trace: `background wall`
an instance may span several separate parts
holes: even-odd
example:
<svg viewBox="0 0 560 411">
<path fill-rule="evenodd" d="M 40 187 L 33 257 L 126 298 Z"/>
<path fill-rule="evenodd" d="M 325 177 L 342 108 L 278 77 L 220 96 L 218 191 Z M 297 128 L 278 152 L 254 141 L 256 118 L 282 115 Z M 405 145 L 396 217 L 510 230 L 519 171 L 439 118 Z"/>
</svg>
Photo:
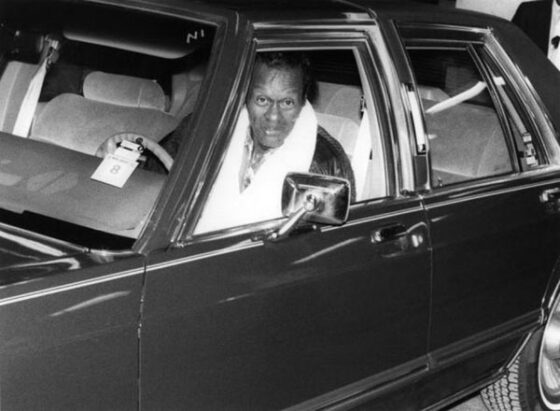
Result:
<svg viewBox="0 0 560 411">
<path fill-rule="evenodd" d="M 524 1 L 533 1 L 531 0 L 457 0 L 456 4 L 458 8 L 462 8 L 479 11 L 499 16 L 506 19 L 511 20 L 519 4 Z"/>
</svg>

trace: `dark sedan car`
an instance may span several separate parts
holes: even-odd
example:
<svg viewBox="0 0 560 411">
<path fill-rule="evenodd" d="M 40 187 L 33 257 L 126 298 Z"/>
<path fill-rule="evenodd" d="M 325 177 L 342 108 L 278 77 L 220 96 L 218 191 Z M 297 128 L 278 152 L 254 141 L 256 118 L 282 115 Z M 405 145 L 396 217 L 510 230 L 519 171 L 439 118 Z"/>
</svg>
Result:
<svg viewBox="0 0 560 411">
<path fill-rule="evenodd" d="M 478 14 L 391 1 L 167 0 L 2 0 L 0 8 L 0 402 L 2 410 L 163 409 L 215 410 L 320 409 L 439 409 L 482 389 L 487 403 L 497 409 L 560 409 L 560 214 L 559 75 L 543 54 L 516 28 L 502 20 Z M 255 117 L 246 105 L 291 110 L 297 100 L 254 95 L 259 84 L 255 61 L 271 53 L 304 56 L 309 76 L 305 106 L 294 120 L 299 137 L 283 160 L 285 165 L 304 157 L 303 141 L 313 149 L 317 137 L 329 142 L 350 170 L 346 177 L 309 173 L 311 156 L 260 183 L 267 190 L 241 198 L 240 158 L 253 145 Z M 263 127 L 263 135 L 277 137 L 279 130 Z"/>
</svg>

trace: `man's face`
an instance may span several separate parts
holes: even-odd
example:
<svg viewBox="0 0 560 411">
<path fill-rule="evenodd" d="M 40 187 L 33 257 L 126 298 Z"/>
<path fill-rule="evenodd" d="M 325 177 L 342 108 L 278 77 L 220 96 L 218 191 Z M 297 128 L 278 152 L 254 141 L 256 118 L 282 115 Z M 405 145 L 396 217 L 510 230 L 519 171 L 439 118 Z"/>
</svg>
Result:
<svg viewBox="0 0 560 411">
<path fill-rule="evenodd" d="M 249 115 L 253 140 L 264 150 L 280 147 L 291 131 L 299 115 L 304 103 L 302 95 L 303 87 L 303 74 L 301 70 L 296 68 L 272 68 L 263 63 L 258 63 L 255 68 L 252 81 L 247 100 L 247 107 Z"/>
</svg>

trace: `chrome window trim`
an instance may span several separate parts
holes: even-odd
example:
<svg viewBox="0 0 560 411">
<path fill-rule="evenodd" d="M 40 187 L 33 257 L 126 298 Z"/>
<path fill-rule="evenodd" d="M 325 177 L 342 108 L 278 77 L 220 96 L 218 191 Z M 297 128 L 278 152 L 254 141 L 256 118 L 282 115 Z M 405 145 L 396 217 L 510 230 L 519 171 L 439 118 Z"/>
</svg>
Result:
<svg viewBox="0 0 560 411">
<path fill-rule="evenodd" d="M 230 253 L 259 247 L 264 245 L 265 241 L 261 239 L 256 240 L 246 239 L 224 248 L 201 253 L 164 262 L 152 264 L 147 266 L 147 272 L 151 272 L 213 257 Z M 373 222 L 399 217 L 403 215 L 422 212 L 425 209 L 415 201 L 410 207 L 396 211 L 388 212 L 353 220 L 341 226 L 327 226 L 319 228 L 320 232 L 327 232 L 335 230 L 341 230 L 346 228 L 364 224 L 375 223 Z M 203 243 L 211 240 L 226 239 L 232 237 L 245 235 L 257 232 L 262 232 L 262 226 L 259 226 L 258 230 L 253 230 L 249 227 L 242 229 L 231 229 L 228 233 L 219 232 L 214 235 L 183 244 L 186 245 L 193 243 Z"/>
<path fill-rule="evenodd" d="M 395 151 L 394 146 L 389 152 L 387 139 L 392 143 L 392 139 L 384 138 L 384 131 L 392 135 L 391 130 L 386 130 L 391 127 L 383 121 L 383 116 L 389 120 L 391 112 L 387 94 L 381 74 L 376 64 L 378 57 L 367 43 L 364 48 L 364 50 L 354 49 L 354 55 L 359 73 L 362 86 L 363 97 L 365 104 L 363 115 L 368 116 L 369 122 L 369 131 L 372 150 L 378 150 L 378 154 L 382 159 L 383 163 L 380 169 L 381 173 L 378 177 L 385 182 L 384 195 L 388 196 L 392 194 L 392 188 L 397 182 L 397 176 L 394 175 L 392 164 L 389 164 L 393 157 L 389 155 Z M 376 80 L 371 80 L 368 71 L 367 67 L 364 63 L 364 59 L 369 59 L 374 72 L 370 76 L 376 76 Z M 372 90 L 378 89 L 382 95 L 377 98 L 373 95 Z M 371 199 L 361 200 L 360 202 L 375 200 Z M 379 104 L 380 99 L 383 103 Z"/>
<path fill-rule="evenodd" d="M 229 254 L 235 252 L 246 250 L 263 246 L 265 241 L 261 240 L 253 241 L 247 240 L 224 248 L 196 254 L 189 256 L 163 262 L 151 264 L 146 267 L 146 272 L 148 273 L 177 266 L 180 265 L 207 259 L 213 257 Z M 219 238 L 225 238 L 224 236 Z"/>
<path fill-rule="evenodd" d="M 193 244 L 198 244 L 216 240 L 221 240 L 245 235 L 254 234 L 258 237 L 258 234 L 277 228 L 280 222 L 287 220 L 287 217 L 279 219 L 255 224 L 243 227 L 235 227 L 206 235 L 202 234 L 198 237 L 176 244 L 178 248 Z M 390 218 L 399 217 L 411 213 L 423 211 L 423 206 L 414 205 L 408 208 L 392 212 L 378 214 L 349 221 L 341 226 L 325 226 L 319 228 L 320 232 L 327 232 L 346 228 Z M 219 252 L 220 253 L 234 251 L 264 244 L 264 241 L 260 239 L 248 239 Z M 214 255 L 216 252 L 210 252 L 207 256 L 204 254 L 186 257 L 185 262 Z M 386 198 L 372 201 L 376 202 L 396 201 L 393 199 Z M 148 269 L 159 269 L 159 266 L 155 268 L 152 264 Z M 355 207 L 362 207 L 364 204 L 357 203 Z M 171 265 L 176 265 L 173 261 Z"/>
<path fill-rule="evenodd" d="M 323 228 L 321 228 L 321 232 L 326 232 L 334 230 L 346 228 L 364 224 L 373 223 L 380 220 L 390 219 L 417 212 L 421 212 L 425 209 L 422 206 L 414 205 L 408 208 L 396 211 L 379 214 L 374 215 L 350 221 L 343 225 L 338 227 L 336 226 L 326 226 Z"/>
<path fill-rule="evenodd" d="M 406 97 L 408 102 L 410 106 L 412 122 L 413 122 L 415 133 L 416 148 L 417 154 L 426 154 L 427 146 L 428 142 L 428 138 L 426 134 L 421 106 L 417 93 L 411 89 L 406 91 Z"/>
<path fill-rule="evenodd" d="M 337 20 L 333 19 L 329 21 L 320 21 L 322 20 L 295 23 L 291 22 L 257 22 L 253 23 L 253 27 L 257 30 L 268 31 L 272 30 L 309 31 L 320 31 L 333 32 L 348 31 L 348 29 L 357 28 L 362 31 L 371 24 L 377 24 L 377 20 L 364 12 L 361 17 L 355 18 L 341 18 Z"/>
<path fill-rule="evenodd" d="M 478 41 L 483 41 L 484 37 L 492 31 L 486 27 L 477 27 L 435 23 L 396 23 L 399 31 L 405 41 L 418 41 L 425 42 L 445 40 L 450 43 L 457 42 L 463 43 L 468 42 L 470 43 Z M 420 36 L 412 36 L 406 31 L 417 31 Z M 443 32 L 456 34 L 456 37 L 450 36 L 442 37 Z"/>
<path fill-rule="evenodd" d="M 181 248 L 191 244 L 198 244 L 218 240 L 253 234 L 258 237 L 259 234 L 276 229 L 280 226 L 281 222 L 287 220 L 287 217 L 281 217 L 276 219 L 253 223 L 248 225 L 232 227 L 212 232 L 202 233 L 189 236 L 171 245 L 175 248 Z"/>
<path fill-rule="evenodd" d="M 397 178 L 395 192 L 397 196 L 404 191 L 415 192 L 414 166 L 412 160 L 412 154 L 410 137 L 413 126 L 409 120 L 411 116 L 410 110 L 405 106 L 406 96 L 406 86 L 402 84 L 396 69 L 392 61 L 391 55 L 381 32 L 379 25 L 368 26 L 367 31 L 373 44 L 378 52 L 381 66 L 380 69 L 382 76 L 386 81 L 386 87 L 392 111 L 388 116 L 396 133 L 393 142 L 393 164 L 396 171 L 400 178 Z"/>
<path fill-rule="evenodd" d="M 428 35 L 414 37 L 413 33 L 409 32 L 402 36 L 406 43 L 411 43 L 404 48 L 420 48 L 437 49 L 438 45 L 443 49 L 453 48 L 454 46 L 469 47 L 476 45 L 483 46 L 507 79 L 510 85 L 525 107 L 524 112 L 532 123 L 531 126 L 540 134 L 536 137 L 541 142 L 550 165 L 560 165 L 560 147 L 554 127 L 548 113 L 547 109 L 528 78 L 522 72 L 519 66 L 512 61 L 499 42 L 491 29 L 427 23 L 405 23 L 397 26 L 405 31 L 427 31 Z M 435 187 L 429 180 L 430 188 L 429 194 L 434 192 L 441 193 L 448 189 L 454 190 L 460 187 L 454 186 Z M 524 176 L 542 172 L 542 170 L 550 170 L 550 166 L 536 170 L 522 171 Z M 475 184 L 479 184 L 479 180 L 470 180 L 460 184 L 461 188 Z M 488 176 L 483 178 L 493 180 L 488 183 L 504 181 L 503 176 L 496 177 Z M 443 31 L 458 34 L 450 39 L 442 36 Z M 509 178 L 517 178 L 518 174 L 515 170 L 508 174 Z M 511 140 L 508 136 L 508 143 L 514 144 Z"/>
<path fill-rule="evenodd" d="M 425 204 L 426 211 L 429 210 L 456 204 L 473 201 L 479 199 L 491 197 L 525 190 L 529 189 L 554 185 L 560 185 L 560 177 L 549 180 L 523 184 L 512 187 L 502 188 L 479 194 L 469 194 L 461 197 L 430 204 Z M 489 187 L 490 191 L 492 186 L 501 183 L 505 183 L 525 178 L 532 174 L 544 174 L 543 170 L 538 170 L 530 172 L 526 172 L 522 174 L 509 175 L 500 179 L 492 179 L 484 184 L 469 184 L 470 190 L 475 190 L 478 188 Z M 425 193 L 423 198 L 426 200 L 444 195 L 452 196 L 456 192 L 459 194 L 465 191 L 465 184 L 458 187 L 444 187 L 436 191 L 435 190 L 429 193 Z M 560 171 L 557 167 L 553 168 Z M 547 173 L 551 170 L 547 169 Z"/>
<path fill-rule="evenodd" d="M 489 28 L 481 27 L 464 26 L 458 25 L 438 23 L 431 23 L 413 22 L 408 23 L 398 23 L 398 27 L 405 29 L 422 30 L 446 31 L 450 31 L 482 35 L 488 34 L 491 30 Z"/>
<path fill-rule="evenodd" d="M 489 32 L 485 38 L 485 46 L 489 53 L 494 59 L 499 68 L 505 75 L 509 77 L 509 82 L 515 92 L 527 109 L 524 111 L 533 123 L 539 133 L 538 137 L 543 145 L 549 163 L 553 164 L 560 165 L 560 147 L 554 127 L 548 114 L 548 110 L 537 93 L 529 79 L 524 75 L 519 67 L 509 57 L 492 32 Z"/>
</svg>

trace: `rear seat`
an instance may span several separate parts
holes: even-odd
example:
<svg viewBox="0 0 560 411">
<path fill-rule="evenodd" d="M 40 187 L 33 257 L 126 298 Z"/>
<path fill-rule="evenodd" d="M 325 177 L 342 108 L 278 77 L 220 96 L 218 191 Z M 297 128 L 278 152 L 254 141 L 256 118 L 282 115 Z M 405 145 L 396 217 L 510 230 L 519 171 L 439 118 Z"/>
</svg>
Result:
<svg viewBox="0 0 560 411">
<path fill-rule="evenodd" d="M 427 129 L 431 137 L 429 142 L 431 154 L 434 184 L 445 185 L 466 180 L 505 173 L 511 170 L 508 151 L 500 123 L 494 110 L 491 108 L 474 104 L 462 103 L 444 111 L 426 116 Z M 434 102 L 424 100 L 424 106 L 427 107 Z"/>
<path fill-rule="evenodd" d="M 172 93 L 169 113 L 181 120 L 193 112 L 207 67 L 207 62 L 202 62 L 193 67 L 187 72 L 178 73 L 172 76 Z"/>
<path fill-rule="evenodd" d="M 361 88 L 357 86 L 346 85 L 324 82 L 318 82 L 318 98 L 314 105 L 319 125 L 323 127 L 327 132 L 340 142 L 352 165 L 356 186 L 356 201 L 367 199 L 384 197 L 386 193 L 384 163 L 382 157 L 380 141 L 375 141 L 373 148 L 371 142 L 362 141 L 358 142 L 358 135 L 367 140 L 371 138 L 371 132 L 377 130 L 377 126 L 369 128 L 369 122 L 363 123 L 361 117 L 361 104 L 363 92 Z M 362 149 L 355 150 L 358 144 Z"/>
<path fill-rule="evenodd" d="M 346 118 L 359 124 L 360 120 L 360 104 L 362 93 L 361 87 L 355 86 L 325 82 L 317 82 L 317 98 L 314 107 L 317 112 L 340 116 Z"/>
<path fill-rule="evenodd" d="M 501 126 L 494 109 L 481 104 L 472 104 L 472 99 L 436 113 L 426 114 L 426 124 L 430 139 L 430 148 L 434 183 L 438 185 L 445 185 L 478 178 L 505 173 L 511 170 L 508 151 Z M 418 90 L 425 110 L 434 105 L 450 98 L 444 91 L 436 87 L 424 86 L 419 86 Z"/>
<path fill-rule="evenodd" d="M 120 133 L 130 132 L 140 134 L 158 142 L 175 129 L 179 121 L 173 116 L 165 111 L 166 99 L 161 87 L 152 80 L 100 72 L 90 72 L 84 81 L 83 90 L 84 96 L 68 93 L 61 94 L 49 101 L 41 111 L 32 129 L 31 138 L 49 142 L 74 150 L 94 155 L 99 146 L 108 138 Z"/>
<path fill-rule="evenodd" d="M 351 159 L 359 129 L 359 125 L 356 123 L 346 118 L 335 115 L 317 112 L 316 113 L 318 124 L 322 127 L 341 144 L 345 152 L 351 161 Z"/>
<path fill-rule="evenodd" d="M 317 82 L 317 89 L 318 95 L 314 105 L 319 125 L 323 127 L 327 132 L 340 142 L 349 158 L 351 158 L 358 133 L 360 121 L 360 103 L 362 94 L 362 90 L 358 87 L 325 82 Z"/>
</svg>

